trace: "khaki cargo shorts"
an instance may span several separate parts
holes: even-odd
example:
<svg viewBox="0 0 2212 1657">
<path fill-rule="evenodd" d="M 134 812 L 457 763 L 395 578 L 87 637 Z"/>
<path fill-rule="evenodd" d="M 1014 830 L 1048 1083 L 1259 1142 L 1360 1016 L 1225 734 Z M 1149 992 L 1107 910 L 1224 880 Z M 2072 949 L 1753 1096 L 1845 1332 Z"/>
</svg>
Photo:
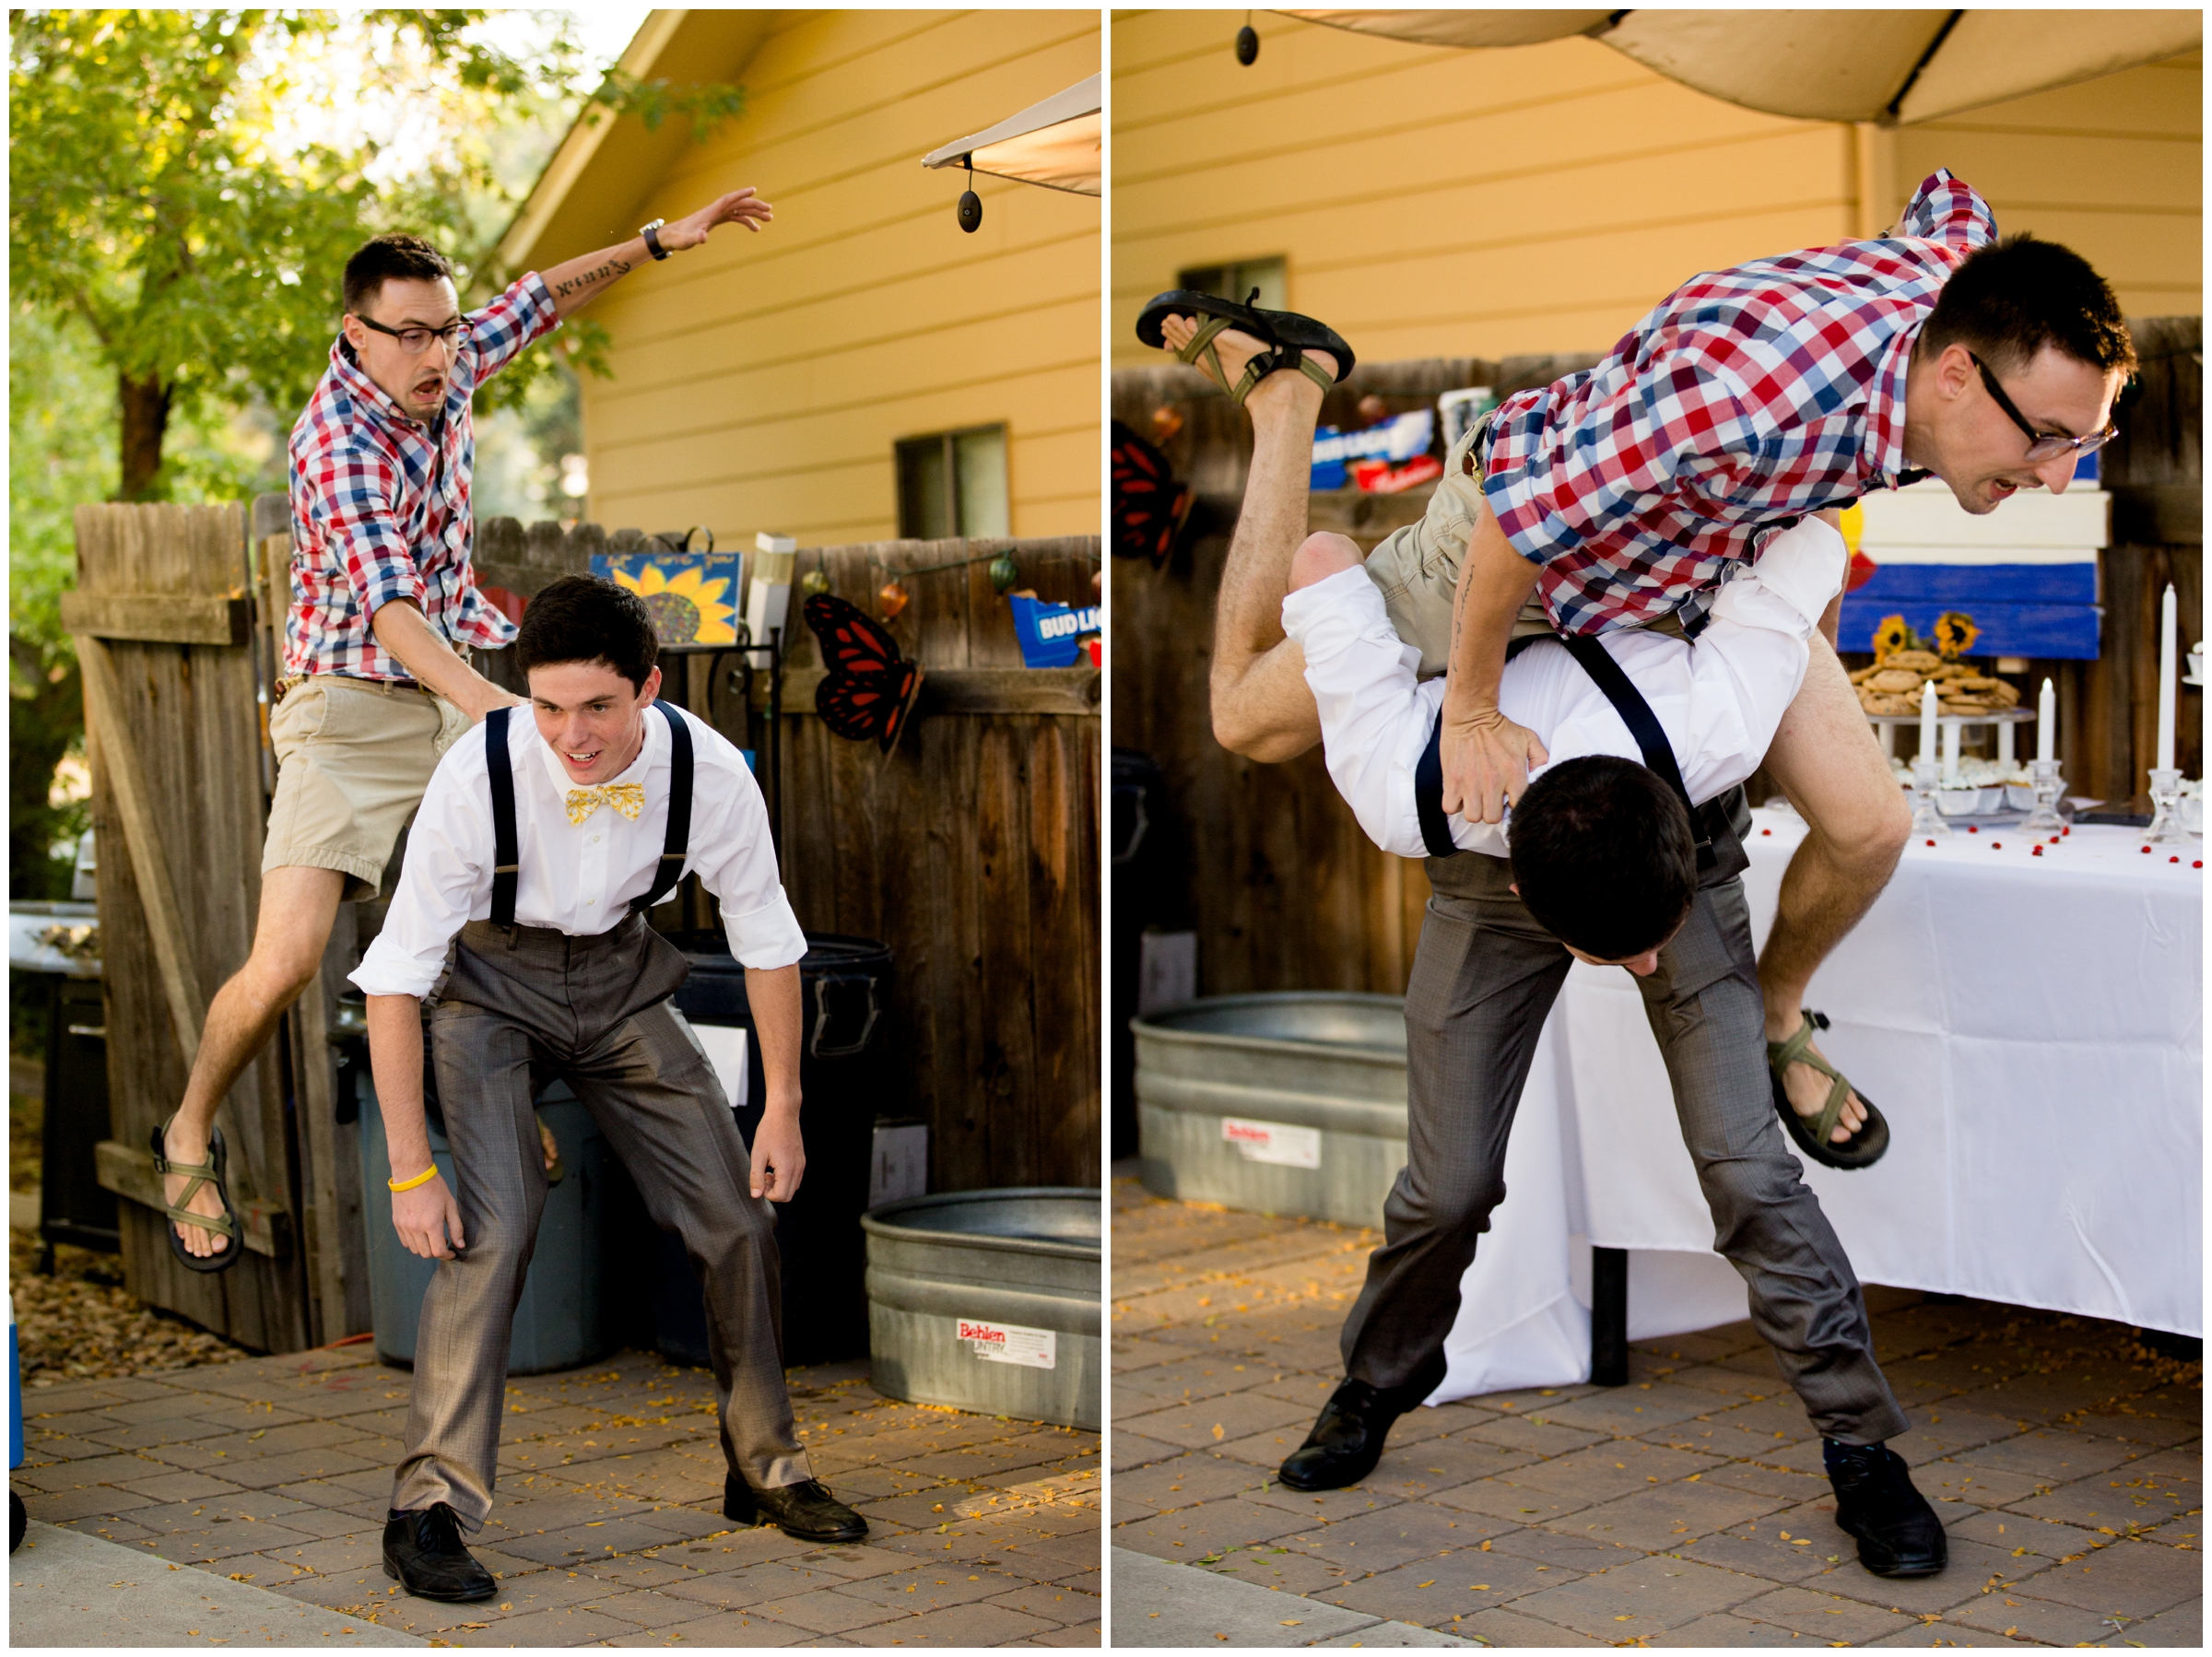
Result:
<svg viewBox="0 0 2212 1657">
<path fill-rule="evenodd" d="M 1426 680 L 1444 674 L 1448 666 L 1453 604 L 1460 570 L 1477 522 L 1487 510 L 1479 481 L 1493 412 L 1483 415 L 1448 451 L 1441 476 L 1420 523 L 1392 531 L 1366 559 L 1367 572 L 1382 595 L 1391 623 L 1401 640 L 1418 648 L 1422 655 L 1417 676 Z M 1512 637 L 1556 632 L 1539 596 L 1532 595 L 1514 622 Z M 1671 613 L 1645 626 L 1681 637 L 1680 624 Z"/>
<path fill-rule="evenodd" d="M 265 846 L 262 872 L 290 866 L 335 869 L 347 876 L 342 901 L 374 898 L 400 831 L 413 814 L 441 756 L 468 729 L 469 720 L 458 708 L 420 687 L 331 675 L 314 675 L 294 685 L 271 711 L 270 734 L 279 770 Z"/>
</svg>

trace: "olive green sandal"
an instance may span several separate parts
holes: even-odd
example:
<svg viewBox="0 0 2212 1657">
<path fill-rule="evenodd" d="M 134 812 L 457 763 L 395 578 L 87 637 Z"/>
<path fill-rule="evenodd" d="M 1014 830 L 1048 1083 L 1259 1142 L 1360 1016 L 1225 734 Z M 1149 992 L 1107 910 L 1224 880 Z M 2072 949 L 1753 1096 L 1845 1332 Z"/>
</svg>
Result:
<svg viewBox="0 0 2212 1657">
<path fill-rule="evenodd" d="M 151 1145 L 156 1176 L 188 1175 L 191 1181 L 176 1203 L 167 1206 L 165 1229 L 171 1253 L 186 1269 L 202 1274 L 218 1273 L 231 1267 L 241 1252 L 240 1228 L 225 1185 L 227 1150 L 220 1129 L 210 1126 L 208 1162 L 198 1166 L 171 1161 L 165 1153 L 166 1122 L 152 1129 Z M 229 1246 L 210 1256 L 192 1254 L 176 1228 L 179 1223 L 196 1226 L 226 1239 Z M 222 1206 L 222 1214 L 212 1216 L 193 1213 L 186 1207 L 204 1185 L 213 1185 Z"/>
<path fill-rule="evenodd" d="M 1888 1148 L 1889 1134 L 1886 1120 L 1861 1090 L 1857 1094 L 1866 1118 L 1855 1134 L 1840 1145 L 1830 1140 L 1845 1104 L 1855 1089 L 1839 1071 L 1809 1048 L 1816 1032 L 1830 1028 L 1827 1016 L 1805 1008 L 1799 1028 L 1784 1041 L 1766 1041 L 1773 1100 L 1787 1132 L 1802 1152 L 1826 1166 L 1847 1170 L 1865 1168 L 1879 1160 Z M 1831 1086 L 1826 1105 L 1818 1119 L 1806 1119 L 1793 1108 L 1783 1081 L 1790 1065 L 1804 1063 L 1830 1078 Z"/>
<path fill-rule="evenodd" d="M 1337 382 L 1326 369 L 1306 358 L 1301 347 L 1278 346 L 1256 354 L 1246 363 L 1242 375 L 1232 387 L 1213 342 L 1218 334 L 1239 325 L 1236 319 L 1214 315 L 1204 322 L 1191 342 L 1176 355 L 1179 361 L 1201 368 L 1229 396 L 1232 403 L 1240 407 L 1261 380 L 1280 369 L 1295 367 L 1328 392 Z"/>
<path fill-rule="evenodd" d="M 1240 406 L 1260 380 L 1277 370 L 1299 369 L 1326 392 L 1350 374 L 1356 359 L 1350 346 L 1333 328 L 1297 312 L 1258 310 L 1256 288 L 1244 303 L 1193 290 L 1170 290 L 1155 296 L 1144 308 L 1135 325 L 1138 338 L 1149 347 L 1165 348 L 1163 323 L 1171 315 L 1185 315 L 1198 323 L 1199 333 L 1176 357 L 1184 363 L 1198 366 Z M 1212 342 L 1225 328 L 1235 328 L 1270 347 L 1253 358 L 1236 384 L 1231 384 Z M 1337 364 L 1335 374 L 1302 355 L 1307 349 L 1327 352 Z"/>
</svg>

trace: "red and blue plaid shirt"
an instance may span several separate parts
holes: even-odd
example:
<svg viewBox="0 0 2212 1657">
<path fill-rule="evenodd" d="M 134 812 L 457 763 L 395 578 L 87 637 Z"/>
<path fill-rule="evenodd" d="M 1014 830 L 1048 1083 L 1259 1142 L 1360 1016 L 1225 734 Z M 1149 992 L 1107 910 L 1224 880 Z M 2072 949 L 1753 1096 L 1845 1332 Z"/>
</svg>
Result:
<svg viewBox="0 0 2212 1657">
<path fill-rule="evenodd" d="M 374 610 L 395 599 L 413 599 L 435 631 L 453 644 L 496 649 L 512 641 L 517 629 L 479 593 L 472 569 L 473 389 L 559 323 L 554 300 L 537 273 L 529 273 L 469 318 L 470 336 L 455 354 L 442 414 L 435 427 L 412 419 L 361 370 L 342 334 L 332 348 L 330 365 L 290 436 L 289 490 L 294 543 L 284 659 L 288 674 L 339 674 L 377 680 L 409 681 L 412 676 L 375 640 L 371 625 Z"/>
<path fill-rule="evenodd" d="M 1693 633 L 1731 566 L 1750 558 L 1757 530 L 1899 484 L 1907 468 L 1902 450 L 1906 370 L 1912 346 L 1940 288 L 1966 253 L 1995 238 L 1994 217 L 1975 192 L 1940 170 L 1918 186 L 1896 237 L 1794 253 L 1696 277 L 1664 300 L 1595 367 L 1507 398 L 1493 418 L 1483 489 L 1501 528 L 1523 556 L 1544 566 L 1536 587 L 1555 625 L 1566 632 L 1596 633 L 1676 613 Z"/>
</svg>

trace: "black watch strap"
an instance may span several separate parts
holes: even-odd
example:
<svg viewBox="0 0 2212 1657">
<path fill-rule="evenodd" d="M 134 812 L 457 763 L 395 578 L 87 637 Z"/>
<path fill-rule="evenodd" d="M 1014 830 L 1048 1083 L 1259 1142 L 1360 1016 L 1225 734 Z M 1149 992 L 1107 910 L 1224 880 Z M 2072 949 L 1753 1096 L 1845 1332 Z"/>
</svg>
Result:
<svg viewBox="0 0 2212 1657">
<path fill-rule="evenodd" d="M 670 256 L 669 252 L 661 245 L 657 233 L 666 221 L 662 218 L 657 218 L 641 227 L 640 231 L 653 258 L 657 262 L 665 260 Z"/>
</svg>

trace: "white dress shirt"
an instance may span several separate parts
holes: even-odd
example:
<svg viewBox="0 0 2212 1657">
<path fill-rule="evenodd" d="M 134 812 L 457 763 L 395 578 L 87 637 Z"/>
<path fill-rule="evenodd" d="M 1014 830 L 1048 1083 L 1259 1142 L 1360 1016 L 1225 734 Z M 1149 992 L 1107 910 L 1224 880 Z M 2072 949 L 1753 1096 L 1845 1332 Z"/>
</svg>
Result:
<svg viewBox="0 0 2212 1657">
<path fill-rule="evenodd" d="M 1841 585 L 1847 554 L 1838 531 L 1811 517 L 1768 540 L 1757 557 L 1720 590 L 1696 642 L 1634 628 L 1603 635 L 1603 643 L 1643 696 L 1671 745 L 1692 804 L 1702 804 L 1741 782 L 1759 767 L 1807 667 L 1809 634 Z M 1418 650 L 1403 642 L 1390 624 L 1382 593 L 1357 567 L 1286 595 L 1284 630 L 1305 652 L 1305 676 L 1319 707 L 1328 771 L 1370 838 L 1388 852 L 1411 858 L 1426 855 L 1415 798 L 1415 775 L 1444 695 L 1444 677 L 1418 682 Z M 1592 678 L 1566 650 L 1540 643 L 1527 647 L 1506 664 L 1500 692 L 1500 711 L 1541 739 L 1549 758 L 1531 777 L 1570 758 L 1599 754 L 1642 760 L 1633 734 Z M 1458 848 L 1508 856 L 1508 824 L 1471 823 L 1454 814 L 1450 826 Z"/>
<path fill-rule="evenodd" d="M 583 937 L 606 932 L 628 916 L 629 901 L 651 889 L 664 848 L 672 774 L 672 737 L 662 713 L 648 709 L 641 754 L 614 781 L 642 783 L 645 804 L 634 821 L 604 802 L 581 824 L 570 823 L 565 801 L 575 785 L 536 728 L 529 706 L 517 706 L 507 721 L 520 857 L 515 923 Z M 350 980 L 367 993 L 424 996 L 442 973 L 450 943 L 466 922 L 489 919 L 495 855 L 484 723 L 480 722 L 448 750 L 430 780 L 409 834 L 402 875 L 383 927 Z M 680 710 L 691 734 L 694 770 L 688 856 L 684 865 L 719 901 L 731 951 L 747 968 L 775 969 L 798 962 L 806 942 L 781 885 L 762 796 L 740 751 L 712 728 Z"/>
</svg>

